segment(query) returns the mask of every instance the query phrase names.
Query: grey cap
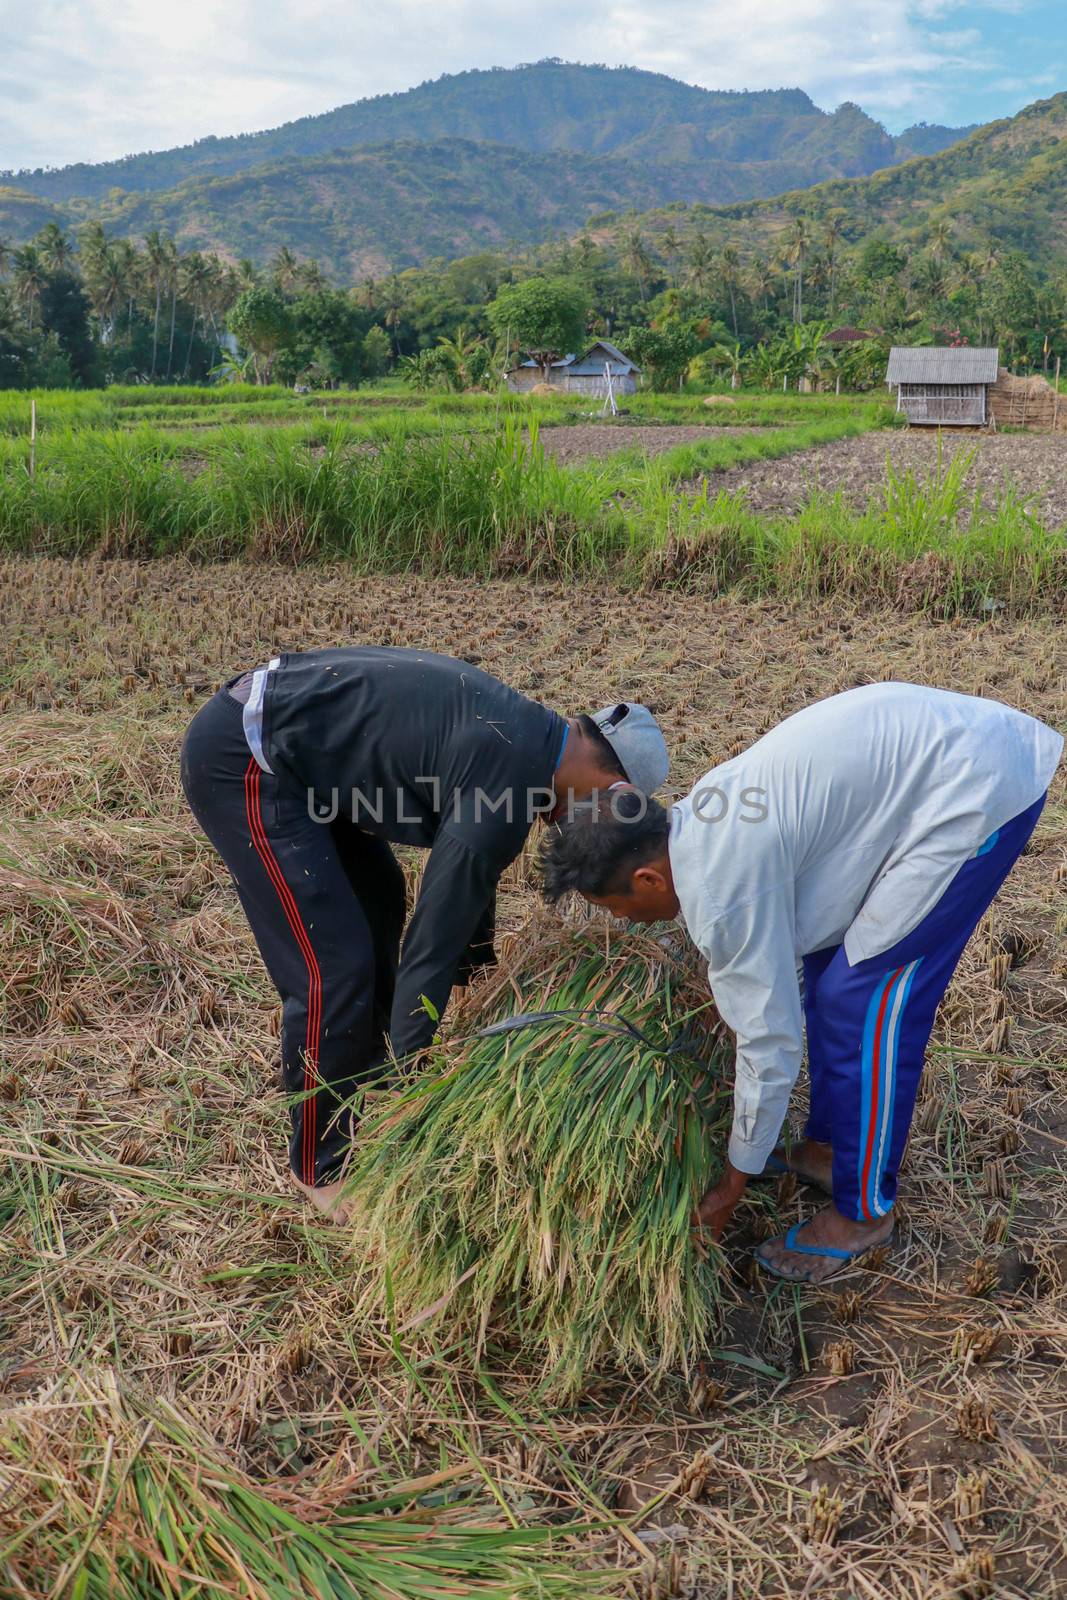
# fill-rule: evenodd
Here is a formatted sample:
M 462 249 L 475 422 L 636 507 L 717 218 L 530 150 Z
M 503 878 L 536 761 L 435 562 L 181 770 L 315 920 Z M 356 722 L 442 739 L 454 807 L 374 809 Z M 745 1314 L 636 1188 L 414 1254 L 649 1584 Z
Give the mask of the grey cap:
M 667 779 L 669 768 L 669 756 L 664 738 L 656 719 L 648 708 L 640 704 L 625 702 L 611 705 L 591 714 L 591 719 L 612 747 L 630 783 L 647 796 L 653 795 Z

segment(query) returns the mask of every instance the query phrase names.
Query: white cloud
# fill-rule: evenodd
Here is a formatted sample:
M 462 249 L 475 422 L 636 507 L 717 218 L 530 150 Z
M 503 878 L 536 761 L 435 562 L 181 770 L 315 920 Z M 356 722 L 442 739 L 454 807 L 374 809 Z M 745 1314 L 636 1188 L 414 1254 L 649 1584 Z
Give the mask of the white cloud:
M 1005 69 L 985 52 L 975 18 L 982 9 L 1016 10 L 1026 0 L 866 0 L 585 0 L 550 0 L 520 10 L 512 0 L 276 0 L 182 0 L 179 8 L 155 0 L 0 0 L 0 168 L 97 160 L 148 148 L 158 149 L 208 135 L 260 128 L 467 67 L 511 64 L 556 53 L 569 59 L 640 65 L 714 88 L 801 86 L 826 107 L 851 98 L 889 119 L 940 115 L 937 86 Z

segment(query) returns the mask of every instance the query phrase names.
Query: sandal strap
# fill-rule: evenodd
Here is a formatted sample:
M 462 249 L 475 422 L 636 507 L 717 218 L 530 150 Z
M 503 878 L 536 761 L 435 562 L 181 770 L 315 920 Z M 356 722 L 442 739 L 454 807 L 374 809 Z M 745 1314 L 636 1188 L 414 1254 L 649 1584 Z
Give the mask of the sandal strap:
M 796 1242 L 796 1236 L 802 1224 L 798 1223 L 793 1225 L 787 1232 L 783 1241 L 786 1248 L 802 1254 L 845 1260 L 851 1260 L 871 1247 L 866 1245 L 856 1252 L 834 1247 L 811 1246 Z

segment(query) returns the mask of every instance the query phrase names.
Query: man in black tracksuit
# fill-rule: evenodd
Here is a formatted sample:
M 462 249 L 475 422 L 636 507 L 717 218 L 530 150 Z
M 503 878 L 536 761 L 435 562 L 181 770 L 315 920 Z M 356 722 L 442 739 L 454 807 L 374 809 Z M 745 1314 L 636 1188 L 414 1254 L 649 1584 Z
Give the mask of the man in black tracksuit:
M 346 1100 L 358 1086 L 378 1081 L 390 1047 L 399 1058 L 429 1044 L 453 987 L 493 960 L 495 890 L 502 871 L 518 854 L 534 820 L 623 779 L 650 793 L 665 780 L 668 760 L 661 733 L 647 709 L 627 703 L 571 720 L 525 698 L 470 664 L 432 653 L 379 646 L 290 653 L 229 682 L 194 717 L 182 749 L 182 782 L 191 808 L 228 867 L 268 971 L 283 1000 L 282 1066 L 293 1105 L 290 1160 L 296 1182 L 324 1211 L 333 1209 L 353 1127 Z M 401 949 L 406 883 L 389 843 L 429 847 L 417 903 Z

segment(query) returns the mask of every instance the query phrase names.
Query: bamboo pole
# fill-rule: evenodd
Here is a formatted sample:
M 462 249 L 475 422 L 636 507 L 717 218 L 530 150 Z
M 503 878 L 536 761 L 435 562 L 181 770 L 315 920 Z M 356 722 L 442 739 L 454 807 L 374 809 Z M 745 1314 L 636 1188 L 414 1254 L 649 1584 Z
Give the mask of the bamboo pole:
M 31 399 L 30 449 L 29 454 L 28 473 L 31 480 L 35 478 L 36 442 L 37 432 L 37 424 L 36 403 L 35 399 Z
M 1052 430 L 1054 434 L 1058 430 L 1058 416 L 1060 397 L 1060 390 L 1059 386 L 1060 382 L 1061 360 L 1060 356 L 1057 356 L 1055 370 L 1055 390 L 1053 410 L 1053 419 Z

